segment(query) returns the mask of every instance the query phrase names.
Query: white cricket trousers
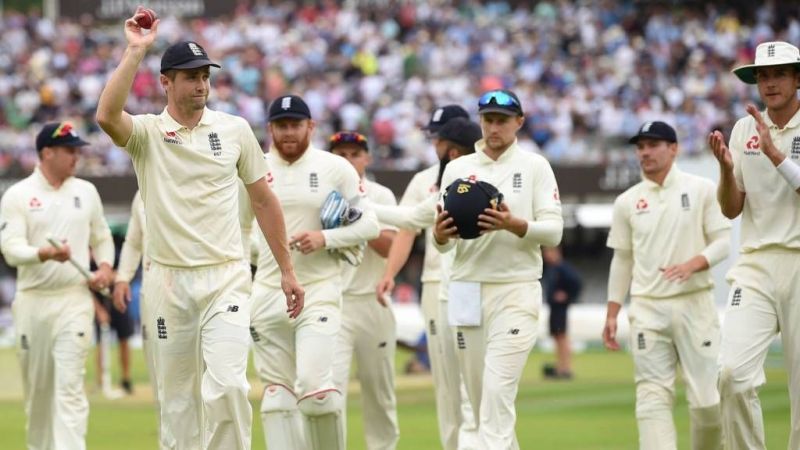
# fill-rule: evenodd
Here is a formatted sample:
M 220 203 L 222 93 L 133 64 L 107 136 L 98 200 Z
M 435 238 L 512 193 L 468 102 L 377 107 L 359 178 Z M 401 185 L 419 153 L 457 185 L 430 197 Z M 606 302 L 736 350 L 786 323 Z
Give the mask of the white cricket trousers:
M 166 267 L 152 261 L 145 275 L 143 292 L 152 314 L 147 329 L 153 356 L 153 366 L 161 409 L 161 447 L 180 450 L 199 449 L 249 449 L 251 441 L 252 411 L 247 398 L 249 387 L 246 376 L 247 359 L 249 347 L 249 305 L 250 273 L 248 265 L 241 259 L 223 264 L 192 269 Z
M 399 431 L 396 406 L 395 375 L 396 325 L 391 305 L 384 307 L 376 299 L 374 294 L 357 296 L 346 296 L 343 301 L 342 316 L 342 327 L 337 337 L 333 362 L 333 375 L 335 385 L 342 393 L 346 401 L 351 364 L 354 356 L 357 364 L 357 378 L 360 384 L 366 446 L 370 450 L 395 450 L 399 437 Z
M 477 429 L 472 408 L 462 381 L 456 349 L 455 328 L 450 326 L 447 319 L 447 302 L 442 300 L 442 289 L 447 289 L 439 282 L 422 282 L 421 307 L 425 321 L 425 331 L 435 395 L 439 433 L 443 450 L 477 450 Z
M 757 450 L 766 448 L 762 411 L 757 391 L 765 382 L 764 365 L 768 350 L 777 333 L 781 335 L 785 364 L 789 378 L 788 387 L 791 412 L 789 449 L 794 450 L 800 449 L 800 251 L 773 249 L 742 254 L 737 263 L 729 272 L 728 280 L 731 284 L 723 325 L 719 380 L 723 426 L 726 442 L 726 449 L 735 450 L 743 449 Z
M 673 450 L 677 448 L 677 439 L 672 412 L 674 407 L 676 374 L 680 362 L 689 408 L 693 450 L 717 450 L 721 448 L 720 399 L 717 388 L 717 365 L 720 343 L 720 326 L 712 291 L 709 289 L 674 297 L 657 299 L 633 296 L 629 309 L 631 348 L 634 362 L 636 390 L 636 413 L 639 436 L 639 449 L 644 450 Z
M 86 286 L 56 290 L 36 290 L 17 292 L 12 308 L 16 337 L 16 349 L 22 372 L 25 402 L 27 442 L 28 450 L 80 450 L 86 448 L 85 440 L 89 410 L 89 405 L 84 389 L 85 362 L 91 342 L 94 312 L 91 294 Z
M 483 450 L 515 450 L 519 448 L 515 432 L 516 415 L 515 403 L 519 382 L 530 352 L 537 338 L 538 320 L 542 299 L 541 284 L 537 281 L 513 283 L 481 283 L 482 325 L 473 327 L 456 326 L 457 353 L 462 375 L 478 426 L 479 447 Z
M 279 387 L 287 392 L 293 399 L 283 405 L 286 415 L 298 415 L 298 402 L 318 394 L 341 396 L 333 381 L 332 367 L 335 345 L 341 322 L 341 286 L 338 282 L 322 281 L 303 285 L 305 292 L 305 307 L 295 320 L 288 317 L 285 294 L 280 288 L 267 286 L 255 282 L 251 296 L 252 307 L 250 331 L 253 343 L 254 365 L 260 379 L 265 385 L 265 389 Z M 262 419 L 266 410 L 281 409 L 267 404 L 262 399 Z M 266 434 L 280 432 L 265 429 Z M 285 450 L 275 448 L 269 450 Z

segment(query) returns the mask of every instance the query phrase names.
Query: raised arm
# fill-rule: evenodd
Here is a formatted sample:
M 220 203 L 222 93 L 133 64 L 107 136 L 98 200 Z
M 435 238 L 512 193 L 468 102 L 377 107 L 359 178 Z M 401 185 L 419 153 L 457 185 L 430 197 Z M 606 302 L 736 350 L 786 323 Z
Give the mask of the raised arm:
M 144 34 L 141 27 L 136 23 L 136 19 L 144 14 L 141 5 L 133 16 L 125 21 L 125 36 L 128 43 L 121 62 L 112 74 L 101 94 L 96 111 L 96 119 L 99 125 L 111 138 L 114 143 L 119 146 L 125 146 L 133 132 L 133 123 L 130 115 L 123 110 L 136 73 L 141 62 L 150 46 L 154 43 L 159 22 L 157 18 L 148 34 Z
M 730 150 L 725 143 L 722 133 L 718 131 L 715 131 L 710 134 L 708 139 L 709 145 L 713 153 L 719 164 L 720 170 L 720 178 L 717 190 L 717 199 L 724 216 L 730 219 L 737 217 L 742 212 L 745 198 L 745 193 L 739 190 L 735 178 L 733 161 Z

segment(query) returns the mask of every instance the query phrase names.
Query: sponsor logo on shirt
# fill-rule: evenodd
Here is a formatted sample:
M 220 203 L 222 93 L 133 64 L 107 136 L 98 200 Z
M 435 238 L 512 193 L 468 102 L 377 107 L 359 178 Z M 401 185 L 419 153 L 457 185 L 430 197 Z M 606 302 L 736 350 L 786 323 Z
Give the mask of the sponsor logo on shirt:
M 428 192 L 431 193 L 437 192 L 439 191 L 438 187 L 434 184 L 429 187 Z
M 267 181 L 270 187 L 272 187 L 274 180 L 273 173 L 272 175 L 271 171 L 267 173 L 266 178 Z
M 748 140 L 745 145 L 746 149 L 744 152 L 745 155 L 749 155 L 753 156 L 756 155 L 760 155 L 759 146 L 759 135 L 752 135 Z
M 649 212 L 648 205 L 649 207 L 647 200 L 644 198 L 640 198 L 637 202 L 635 206 L 635 207 L 637 214 L 648 212 Z
M 553 199 L 560 202 L 560 195 L 559 191 L 557 187 L 555 187 L 553 193 Z
M 41 210 L 42 208 L 42 204 L 40 200 L 36 197 L 32 197 L 29 202 L 29 209 L 34 211 Z
M 165 136 L 163 137 L 163 141 L 168 144 L 182 145 L 182 142 L 180 138 L 175 131 L 167 131 L 169 132 L 165 132 Z
M 81 200 L 79 196 L 74 196 L 74 207 L 77 209 L 81 209 Z
M 690 209 L 690 205 L 688 193 L 682 193 L 681 198 L 681 205 L 683 209 L 688 211 Z
M 793 139 L 791 148 L 791 152 L 790 157 L 793 159 L 799 159 L 800 157 L 800 136 L 795 136 Z

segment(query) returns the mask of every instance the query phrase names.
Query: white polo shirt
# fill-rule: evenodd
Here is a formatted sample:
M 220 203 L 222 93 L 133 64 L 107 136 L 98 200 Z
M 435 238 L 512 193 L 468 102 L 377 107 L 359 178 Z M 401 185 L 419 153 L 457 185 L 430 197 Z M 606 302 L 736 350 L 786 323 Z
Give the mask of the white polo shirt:
M 355 170 L 347 160 L 331 153 L 309 147 L 302 156 L 291 164 L 281 158 L 277 150 L 272 147 L 266 156 L 270 169 L 266 179 L 281 203 L 288 237 L 304 231 L 321 230 L 320 210 L 330 192 L 337 191 L 354 206 L 363 210 L 362 217 L 352 225 L 323 231 L 327 248 L 339 248 L 353 246 L 375 238 L 379 233 L 378 222 L 366 199 L 366 193 Z M 306 255 L 293 250 L 291 256 L 296 276 L 301 285 L 325 280 L 335 281 L 341 290 L 341 260 L 327 251 L 321 249 Z M 280 287 L 280 270 L 261 233 L 255 233 L 258 244 L 259 256 L 255 282 L 271 287 Z
M 734 165 L 734 174 L 738 188 L 746 194 L 742 213 L 741 232 L 741 252 L 746 253 L 770 247 L 796 250 L 800 250 L 800 197 L 791 188 L 772 163 L 760 150 L 759 139 L 755 120 L 749 115 L 738 120 L 733 128 L 729 145 Z M 783 129 L 778 128 L 764 111 L 762 115 L 769 128 L 771 137 L 775 145 L 796 164 L 800 164 L 800 110 L 796 113 Z
M 409 183 L 400 201 L 400 206 L 414 206 L 423 202 L 431 196 L 438 196 L 438 188 L 436 183 L 439 172 L 439 165 L 438 163 L 415 174 Z M 425 250 L 421 280 L 423 282 L 438 282 L 442 279 L 440 271 L 441 267 L 440 254 L 433 245 L 433 241 L 432 228 L 425 228 Z
M 632 297 L 666 298 L 710 288 L 713 284 L 710 271 L 697 272 L 682 284 L 665 280 L 661 269 L 671 265 L 682 263 L 701 253 L 709 243 L 708 236 L 714 232 L 731 228 L 731 224 L 722 214 L 716 199 L 716 187 L 710 180 L 683 172 L 674 164 L 661 186 L 645 178 L 618 196 L 614 204 L 613 220 L 607 243 L 609 248 L 633 251 L 633 274 L 630 292 Z
M 89 270 L 89 250 L 91 246 L 97 264 L 105 263 L 114 266 L 114 244 L 105 218 L 101 201 L 95 186 L 85 180 L 69 177 L 57 190 L 50 184 L 37 166 L 33 173 L 9 188 L 0 201 L 0 247 L 8 265 L 18 267 L 16 291 L 45 290 L 55 290 L 86 285 L 86 281 L 77 269 L 68 262 L 63 263 L 51 260 L 42 263 L 38 257 L 38 248 L 50 245 L 46 238 L 51 236 L 60 240 L 66 239 L 70 247 L 72 257 L 82 266 Z
M 529 221 L 556 220 L 564 227 L 557 185 L 551 166 L 541 155 L 520 150 L 516 141 L 495 161 L 484 153 L 485 143 L 482 138 L 476 144 L 476 152 L 451 161 L 445 169 L 442 182 L 442 193 L 456 178 L 469 178 L 490 183 L 504 195 L 504 201 L 514 216 Z M 475 239 L 456 239 L 455 248 L 456 253 L 449 281 L 469 281 L 499 283 L 535 281 L 541 278 L 542 264 L 540 245 L 529 225 L 527 234 L 521 238 L 508 231 L 494 231 Z
M 243 182 L 239 179 L 238 188 L 239 223 L 241 228 L 242 246 L 243 256 L 249 262 L 251 258 L 251 241 L 250 237 L 254 226 L 258 227 L 251 204 L 249 194 Z M 261 233 L 259 228 L 259 233 Z
M 386 264 L 386 259 L 380 255 L 368 245 L 364 250 L 363 260 L 358 267 L 343 263 L 343 293 L 344 297 L 351 296 L 374 295 L 377 282 L 382 278 Z M 368 179 L 363 179 L 366 195 L 371 204 L 376 204 L 393 206 L 397 205 L 394 195 L 390 189 Z M 379 223 L 380 230 L 396 230 L 396 228 L 385 223 Z
M 159 264 L 176 267 L 194 267 L 218 264 L 242 258 L 242 240 L 240 234 L 237 178 L 250 185 L 266 174 L 268 170 L 260 147 L 248 123 L 243 118 L 205 108 L 198 126 L 190 130 L 176 122 L 165 110 L 159 115 L 150 114 L 133 116 L 133 132 L 125 148 L 131 156 L 138 180 L 147 215 L 146 234 L 149 256 Z
M 137 191 L 133 199 L 131 207 L 131 214 L 125 238 L 120 255 L 120 259 L 115 280 L 118 281 L 130 282 L 133 278 L 141 261 L 143 265 L 147 265 L 146 241 L 144 238 L 144 233 L 146 222 L 144 204 L 141 197 L 140 191 Z

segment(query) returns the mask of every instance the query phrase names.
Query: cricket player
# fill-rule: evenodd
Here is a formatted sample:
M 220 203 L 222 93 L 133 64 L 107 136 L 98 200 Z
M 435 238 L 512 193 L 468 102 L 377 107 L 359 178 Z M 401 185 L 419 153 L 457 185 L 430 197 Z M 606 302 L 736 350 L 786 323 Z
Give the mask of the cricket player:
M 9 188 L 0 201 L 0 249 L 8 265 L 18 268 L 15 298 L 12 307 L 17 354 L 21 365 L 27 422 L 27 445 L 30 450 L 71 449 L 84 449 L 89 407 L 84 388 L 85 361 L 91 344 L 94 310 L 92 295 L 80 271 L 65 261 L 73 260 L 88 271 L 91 247 L 98 268 L 89 281 L 89 287 L 98 290 L 108 287 L 113 277 L 114 246 L 98 192 L 91 183 L 73 177 L 81 146 L 89 145 L 78 136 L 70 122 L 47 123 L 36 136 L 39 163 L 32 174 Z M 61 240 L 63 245 L 55 247 L 47 243 L 49 237 Z
M 458 105 L 446 105 L 434 110 L 425 129 L 431 136 L 440 162 L 414 175 L 407 187 L 400 202 L 401 207 L 415 207 L 422 204 L 425 210 L 431 209 L 432 218 L 425 215 L 424 219 L 429 225 L 417 228 L 407 227 L 392 223 L 401 227 L 391 246 L 383 276 L 376 286 L 376 292 L 379 300 L 394 290 L 394 279 L 407 261 L 418 231 L 424 228 L 426 238 L 422 277 L 421 305 L 426 325 L 425 332 L 435 392 L 439 434 L 442 447 L 447 450 L 459 449 L 459 441 L 475 440 L 475 424 L 464 417 L 472 414 L 468 399 L 462 393 L 462 383 L 458 369 L 455 340 L 444 317 L 440 315 L 441 304 L 439 300 L 442 287 L 441 257 L 432 244 L 432 219 L 435 219 L 435 206 L 442 174 L 449 161 L 460 155 L 459 151 L 450 151 L 452 145 L 439 139 L 439 133 L 446 124 L 455 119 L 469 120 L 468 112 Z M 412 216 L 400 214 L 399 220 L 407 219 Z M 376 212 L 381 209 L 380 205 L 375 205 Z M 470 151 L 475 151 L 471 146 L 466 146 Z
M 791 417 L 790 449 L 800 449 L 800 256 L 800 165 L 800 103 L 797 92 L 800 81 L 800 50 L 787 42 L 766 42 L 757 46 L 754 63 L 733 70 L 739 79 L 748 84 L 756 84 L 761 101 L 767 106 L 764 113 L 751 104 L 746 107 L 749 115 L 737 120 L 727 146 L 720 131 L 709 135 L 709 144 L 720 165 L 720 178 L 717 195 L 723 214 L 729 218 L 741 217 L 740 258 L 727 275 L 731 286 L 722 332 L 719 381 L 723 427 L 727 449 L 766 449 L 762 413 L 756 389 L 766 382 L 763 368 L 769 345 L 780 331 L 788 374 Z
M 380 223 L 380 235 L 367 243 L 361 264 L 354 266 L 344 263 L 342 276 L 343 284 L 342 325 L 336 341 L 333 363 L 334 383 L 342 394 L 346 403 L 351 364 L 354 357 L 357 365 L 357 375 L 361 388 L 365 436 L 367 448 L 371 450 L 395 450 L 399 438 L 394 377 L 396 341 L 395 319 L 390 304 L 376 301 L 374 291 L 375 285 L 384 272 L 385 260 L 396 232 L 396 228 Z M 366 178 L 366 168 L 371 162 L 366 136 L 353 132 L 337 132 L 329 138 L 329 151 L 346 159 L 356 170 L 370 203 L 394 206 L 397 202 L 391 190 Z M 342 420 L 343 430 L 346 431 L 346 420 Z
M 719 322 L 712 291 L 713 285 L 709 269 L 727 257 L 730 245 L 730 222 L 722 216 L 714 194 L 714 185 L 710 180 L 682 172 L 674 163 L 678 150 L 676 131 L 665 122 L 645 122 L 629 142 L 635 146 L 644 179 L 616 198 L 608 246 L 615 250 L 609 273 L 607 317 L 603 332 L 604 345 L 611 350 L 620 349 L 616 339 L 618 314 L 630 289 L 631 302 L 629 313 L 636 386 L 636 410 L 640 450 L 677 449 L 677 438 L 672 415 L 677 367 L 680 361 L 690 410 L 690 425 L 693 450 L 720 449 L 722 443 L 716 369 L 719 350 Z
M 451 326 L 457 326 L 458 356 L 461 372 L 476 417 L 480 449 L 519 449 L 514 429 L 516 416 L 514 403 L 523 369 L 536 339 L 542 292 L 539 280 L 542 273 L 541 245 L 554 246 L 560 242 L 563 226 L 558 190 L 553 172 L 548 162 L 540 155 L 523 151 L 518 147 L 516 134 L 525 121 L 521 104 L 517 96 L 509 90 L 494 90 L 483 93 L 478 102 L 483 138 L 475 144 L 475 153 L 459 158 L 446 166 L 441 183 L 442 195 L 455 180 L 483 181 L 496 187 L 505 197 L 496 209 L 488 208 L 476 219 L 482 235 L 475 239 L 460 239 L 453 218 L 439 206 L 433 233 L 435 246 L 442 253 L 455 252 L 448 286 L 448 318 Z
M 168 101 L 163 113 L 132 116 L 122 110 L 139 65 L 157 36 L 158 19 L 147 34 L 135 23 L 144 13 L 141 7 L 124 25 L 128 45 L 119 66 L 112 74 L 101 95 L 96 116 L 102 129 L 131 155 L 145 209 L 148 265 L 142 290 L 155 321 L 147 325 L 151 337 L 158 397 L 162 405 L 161 436 L 174 436 L 176 448 L 230 449 L 250 447 L 252 413 L 247 397 L 246 365 L 249 346 L 249 305 L 250 274 L 242 250 L 237 201 L 239 178 L 246 184 L 253 211 L 281 271 L 281 289 L 286 298 L 289 316 L 296 317 L 302 308 L 303 291 L 295 279 L 280 204 L 266 183 L 267 166 L 254 134 L 244 119 L 207 109 L 210 67 L 220 67 L 209 59 L 203 48 L 195 42 L 179 42 L 169 47 L 162 56 L 160 82 Z
M 292 262 L 306 291 L 306 307 L 301 316 L 294 318 L 286 317 L 282 300 L 280 270 L 272 254 L 265 252 L 263 237 L 258 240 L 259 257 L 251 297 L 251 333 L 254 344 L 254 362 L 258 375 L 265 385 L 261 406 L 261 417 L 265 432 L 267 448 L 271 450 L 295 449 L 344 450 L 343 419 L 343 394 L 334 384 L 332 368 L 336 339 L 340 329 L 343 287 L 342 261 L 334 250 L 356 246 L 379 237 L 379 224 L 366 199 L 366 190 L 354 168 L 343 158 L 312 147 L 310 143 L 314 125 L 308 106 L 299 95 L 285 95 L 274 99 L 269 108 L 269 130 L 273 141 L 266 158 L 271 168 L 266 178 L 283 206 L 292 249 Z M 360 219 L 348 225 L 322 230 L 321 211 L 327 197 L 334 191 L 362 213 Z

